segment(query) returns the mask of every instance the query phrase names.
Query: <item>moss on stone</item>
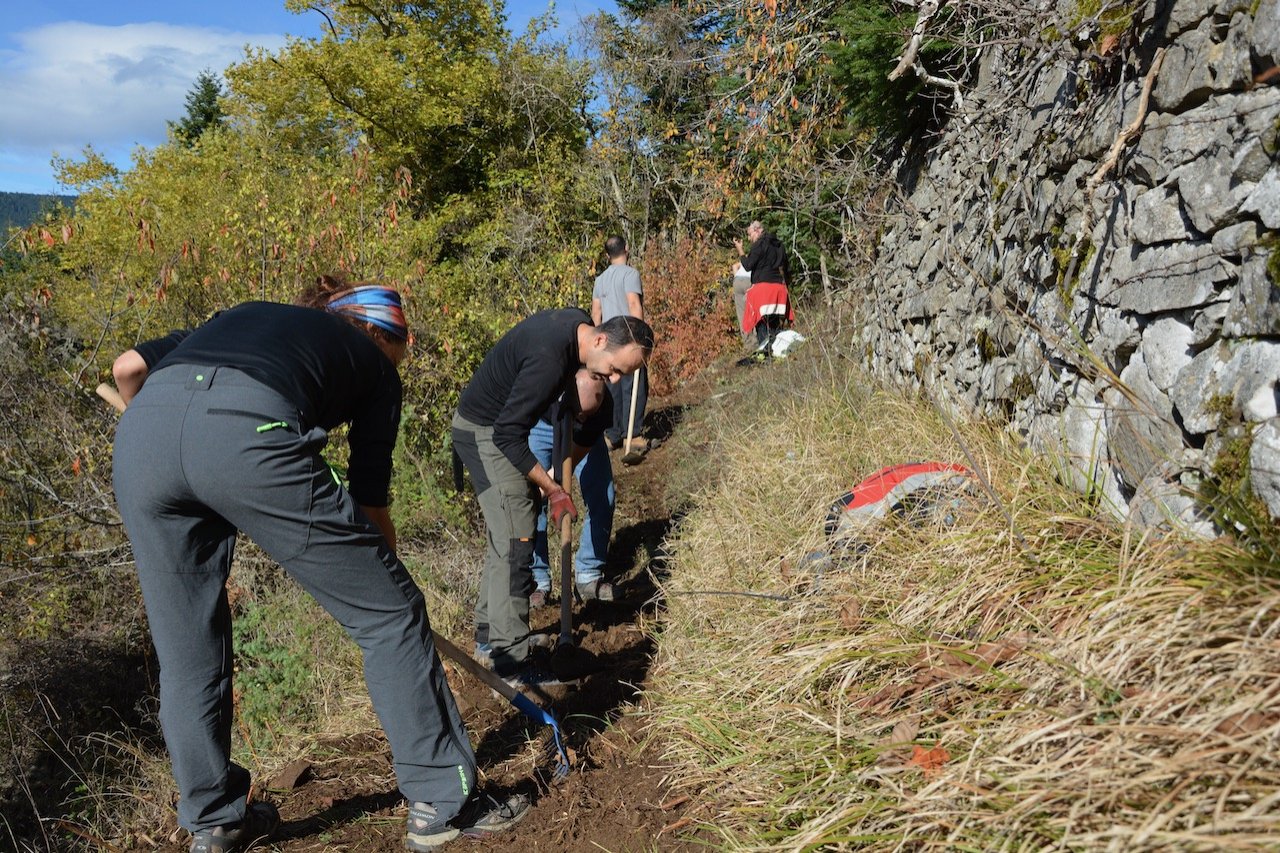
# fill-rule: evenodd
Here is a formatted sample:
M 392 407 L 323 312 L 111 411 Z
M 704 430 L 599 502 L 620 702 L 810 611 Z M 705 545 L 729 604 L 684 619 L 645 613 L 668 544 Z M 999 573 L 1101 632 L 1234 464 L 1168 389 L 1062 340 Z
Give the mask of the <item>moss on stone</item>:
M 1015 400 L 1021 400 L 1029 397 L 1033 395 L 1035 391 L 1035 385 L 1030 375 L 1024 372 L 1019 372 L 1012 380 L 1010 386 L 1010 392 Z
M 977 350 L 981 359 L 984 363 L 988 363 L 997 356 L 998 351 L 994 341 L 986 329 L 980 329 L 975 336 L 975 341 Z
M 1274 232 L 1267 232 L 1261 236 L 1257 244 L 1258 249 L 1267 254 L 1266 272 L 1273 288 L 1280 288 L 1280 233 Z
M 1118 36 L 1129 30 L 1133 25 L 1138 9 L 1138 3 L 1115 3 L 1110 0 L 1078 0 L 1076 7 L 1070 19 L 1069 29 L 1074 30 L 1086 21 L 1097 19 L 1100 27 L 1099 38 L 1107 36 Z
M 1217 432 L 1222 441 L 1208 476 L 1200 483 L 1199 496 L 1202 504 L 1210 510 L 1219 526 L 1240 538 L 1245 546 L 1256 553 L 1276 555 L 1280 550 L 1280 537 L 1265 503 L 1253 490 L 1250 460 L 1254 431 L 1243 418 L 1230 394 L 1215 394 L 1205 402 L 1205 411 L 1217 417 Z
M 1073 304 L 1076 287 L 1081 275 L 1090 262 L 1096 250 L 1090 240 L 1085 240 L 1078 251 L 1079 260 L 1070 281 L 1066 280 L 1067 272 L 1070 265 L 1072 251 L 1070 247 L 1064 246 L 1055 246 L 1050 251 L 1055 260 L 1056 274 L 1056 288 L 1065 312 L 1070 312 Z

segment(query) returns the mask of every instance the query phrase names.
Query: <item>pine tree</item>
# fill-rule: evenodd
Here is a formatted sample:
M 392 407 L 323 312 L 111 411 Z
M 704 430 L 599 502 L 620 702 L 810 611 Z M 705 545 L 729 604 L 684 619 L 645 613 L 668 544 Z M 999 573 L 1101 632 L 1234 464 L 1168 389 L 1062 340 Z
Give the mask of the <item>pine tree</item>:
M 199 74 L 194 86 L 186 96 L 186 116 L 178 122 L 169 122 L 169 126 L 177 139 L 189 146 L 193 145 L 208 129 L 222 125 L 225 115 L 220 105 L 219 100 L 223 93 L 222 84 L 216 74 L 207 69 Z

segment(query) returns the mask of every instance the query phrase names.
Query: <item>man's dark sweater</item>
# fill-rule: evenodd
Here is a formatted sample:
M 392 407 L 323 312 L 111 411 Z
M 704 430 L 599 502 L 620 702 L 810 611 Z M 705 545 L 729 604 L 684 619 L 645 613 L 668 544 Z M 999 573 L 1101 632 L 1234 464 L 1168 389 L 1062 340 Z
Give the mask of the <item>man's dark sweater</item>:
M 493 442 L 521 474 L 527 475 L 537 461 L 528 446 L 528 433 L 556 398 L 571 385 L 580 363 L 576 332 L 581 324 L 591 325 L 590 317 L 579 308 L 540 311 L 519 323 L 501 338 L 485 358 L 459 399 L 458 415 L 474 424 L 493 427 Z

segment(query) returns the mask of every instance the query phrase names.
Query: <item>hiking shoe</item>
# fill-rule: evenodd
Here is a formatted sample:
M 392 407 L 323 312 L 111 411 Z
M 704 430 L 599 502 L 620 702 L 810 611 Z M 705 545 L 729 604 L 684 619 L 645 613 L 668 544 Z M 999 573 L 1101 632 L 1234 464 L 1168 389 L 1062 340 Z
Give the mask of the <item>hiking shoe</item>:
M 492 648 L 490 644 L 477 642 L 475 645 L 475 650 L 474 655 L 475 659 L 487 668 L 492 668 Z
M 458 837 L 461 831 L 449 821 L 440 818 L 433 805 L 421 802 L 413 802 L 410 808 L 406 823 L 405 847 L 412 851 L 427 851 L 432 850 Z
M 550 634 L 538 632 L 527 634 L 527 640 L 528 644 L 531 649 L 542 649 L 553 650 L 556 645 L 556 638 Z
M 529 798 L 525 794 L 515 793 L 498 798 L 487 794 L 479 793 L 469 801 L 451 822 L 460 829 L 461 834 L 469 838 L 483 838 L 505 830 L 513 826 L 526 816 L 530 808 Z
M 532 689 L 561 686 L 563 682 L 547 668 L 531 661 L 527 661 L 519 668 L 511 673 L 502 675 L 503 679 L 508 685 L 517 690 Z
M 602 580 L 577 583 L 576 588 L 579 596 L 583 601 L 598 600 L 608 602 L 614 601 L 614 591 L 612 583 Z
M 193 834 L 188 853 L 233 853 L 249 849 L 259 842 L 268 840 L 280 824 L 280 817 L 277 809 L 269 803 L 253 802 L 248 805 L 244 818 L 239 824 L 200 830 Z
M 549 594 L 547 590 L 535 589 L 531 594 L 529 598 L 530 609 L 541 609 L 549 605 Z

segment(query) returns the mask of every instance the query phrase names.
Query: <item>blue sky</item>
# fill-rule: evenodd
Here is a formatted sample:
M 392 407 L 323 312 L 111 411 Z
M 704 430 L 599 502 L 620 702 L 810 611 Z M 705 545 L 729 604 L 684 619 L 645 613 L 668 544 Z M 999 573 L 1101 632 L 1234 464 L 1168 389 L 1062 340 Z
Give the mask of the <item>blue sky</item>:
M 275 48 L 284 45 L 286 35 L 305 37 L 317 35 L 324 20 L 315 12 L 292 14 L 277 0 L 11 0 L 0 20 L 0 191 L 47 193 L 60 192 L 50 162 L 54 154 L 75 159 L 88 144 L 120 168 L 128 168 L 135 146 L 151 147 L 165 140 L 166 122 L 183 116 L 185 99 L 201 69 L 220 70 L 243 57 L 245 45 Z M 614 0 L 560 0 L 554 4 L 560 36 L 576 32 L 580 18 L 600 10 L 615 11 Z M 506 0 L 508 29 L 522 34 L 531 18 L 546 13 L 551 0 Z

